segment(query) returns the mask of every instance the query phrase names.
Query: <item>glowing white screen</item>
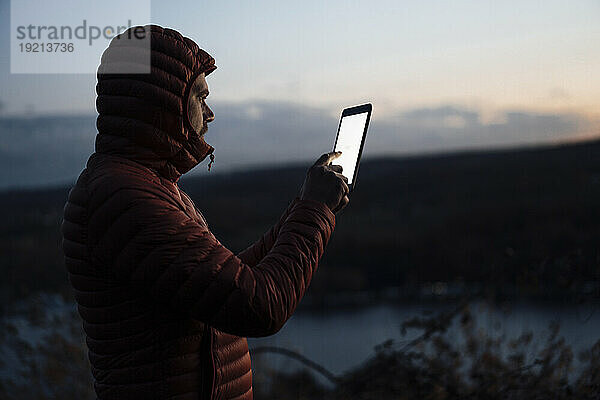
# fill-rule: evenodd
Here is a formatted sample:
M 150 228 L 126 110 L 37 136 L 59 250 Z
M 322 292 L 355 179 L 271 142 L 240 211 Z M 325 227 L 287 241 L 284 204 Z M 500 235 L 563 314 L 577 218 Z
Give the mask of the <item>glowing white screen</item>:
M 348 183 L 352 184 L 354 173 L 358 160 L 358 154 L 359 152 L 365 125 L 368 113 L 362 113 L 343 117 L 341 123 L 337 140 L 334 151 L 342 151 L 341 156 L 332 161 L 332 165 L 341 165 L 343 169 L 342 174 L 348 178 Z

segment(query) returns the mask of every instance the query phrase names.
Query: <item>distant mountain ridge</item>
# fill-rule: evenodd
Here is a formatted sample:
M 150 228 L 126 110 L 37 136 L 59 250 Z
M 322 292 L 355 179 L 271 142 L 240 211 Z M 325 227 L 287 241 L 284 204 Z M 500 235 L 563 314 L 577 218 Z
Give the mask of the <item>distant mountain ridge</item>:
M 364 152 L 364 159 L 389 155 L 452 152 L 462 149 L 509 147 L 564 141 L 573 137 L 596 133 L 600 136 L 600 125 L 584 116 L 571 114 L 544 114 L 515 110 L 504 112 L 498 122 L 484 122 L 480 112 L 450 105 L 441 105 L 437 107 L 399 111 L 395 114 L 379 115 L 375 108 Z M 296 163 L 308 163 L 332 148 L 339 117 L 325 109 L 299 104 L 270 101 L 235 102 L 210 103 L 217 118 L 212 122 L 206 135 L 206 140 L 215 147 L 215 161 L 210 173 L 206 169 L 206 162 L 193 169 L 189 174 L 199 175 Z M 94 149 L 96 115 L 34 116 L 28 118 L 0 117 L 0 190 L 12 187 L 47 187 L 74 182 Z

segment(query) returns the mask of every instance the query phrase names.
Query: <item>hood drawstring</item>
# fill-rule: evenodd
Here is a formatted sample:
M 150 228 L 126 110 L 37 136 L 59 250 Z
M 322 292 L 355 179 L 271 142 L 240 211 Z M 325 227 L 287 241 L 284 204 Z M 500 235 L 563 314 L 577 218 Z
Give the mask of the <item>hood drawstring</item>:
M 208 171 L 210 171 L 212 163 L 214 162 L 214 158 L 215 158 L 213 153 L 211 153 L 210 156 L 210 161 L 208 165 Z

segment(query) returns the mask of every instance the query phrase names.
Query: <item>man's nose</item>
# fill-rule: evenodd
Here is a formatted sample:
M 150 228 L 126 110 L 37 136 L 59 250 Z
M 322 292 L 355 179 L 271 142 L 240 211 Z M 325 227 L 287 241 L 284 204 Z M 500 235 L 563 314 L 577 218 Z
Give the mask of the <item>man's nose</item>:
M 214 114 L 210 108 L 206 104 L 205 111 L 205 119 L 207 123 L 208 123 L 214 120 Z

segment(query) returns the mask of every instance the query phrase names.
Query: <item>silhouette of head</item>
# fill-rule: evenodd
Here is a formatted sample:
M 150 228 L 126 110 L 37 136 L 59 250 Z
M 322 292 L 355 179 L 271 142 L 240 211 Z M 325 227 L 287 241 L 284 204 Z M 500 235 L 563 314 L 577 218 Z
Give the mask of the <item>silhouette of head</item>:
M 96 151 L 129 158 L 157 171 L 169 180 L 177 181 L 180 176 L 201 162 L 210 154 L 212 159 L 214 148 L 204 141 L 208 123 L 214 119 L 214 115 L 203 99 L 207 91 L 206 76 L 216 69 L 214 58 L 202 49 L 192 40 L 171 29 L 153 25 L 133 27 L 114 37 L 104 52 L 98 69 L 96 91 L 97 122 Z M 135 66 L 146 67 L 145 73 L 131 73 Z M 143 37 L 151 40 L 127 40 Z
M 207 84 L 204 73 L 201 73 L 192 84 L 187 101 L 187 111 L 190 123 L 195 130 L 202 136 L 205 134 L 208 128 L 207 124 L 214 120 L 214 114 L 206 102 L 206 99 L 209 94 L 208 84 Z

